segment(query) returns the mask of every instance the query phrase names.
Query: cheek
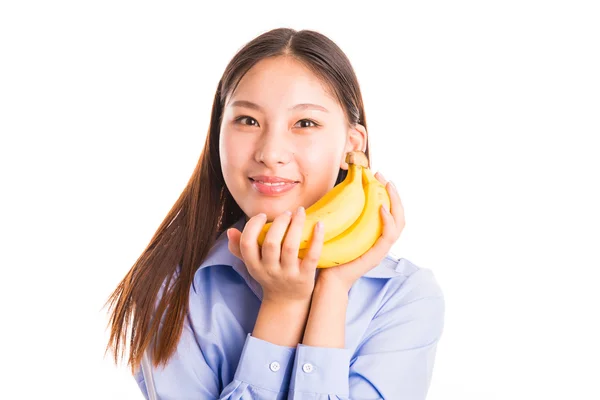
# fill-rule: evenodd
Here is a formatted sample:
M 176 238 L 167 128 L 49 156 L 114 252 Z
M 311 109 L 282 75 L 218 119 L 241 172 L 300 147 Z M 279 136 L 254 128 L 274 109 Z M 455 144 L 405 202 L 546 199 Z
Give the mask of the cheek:
M 342 148 L 338 143 L 328 143 L 324 141 L 312 146 L 305 147 L 306 151 L 302 151 L 302 157 L 306 166 L 310 166 L 310 169 L 330 169 L 335 165 L 337 170 L 339 166 L 339 155 Z
M 220 139 L 220 152 L 221 162 L 224 174 L 228 174 L 240 168 L 249 155 L 250 150 L 250 146 L 240 143 L 239 138 L 235 138 L 234 135 L 223 134 Z
M 311 148 L 311 151 L 303 152 L 302 159 L 302 170 L 304 171 L 305 179 L 307 179 L 317 187 L 321 188 L 321 187 L 330 185 L 332 178 L 335 183 L 335 179 L 339 171 L 339 151 L 336 149 L 323 146 L 318 146 Z

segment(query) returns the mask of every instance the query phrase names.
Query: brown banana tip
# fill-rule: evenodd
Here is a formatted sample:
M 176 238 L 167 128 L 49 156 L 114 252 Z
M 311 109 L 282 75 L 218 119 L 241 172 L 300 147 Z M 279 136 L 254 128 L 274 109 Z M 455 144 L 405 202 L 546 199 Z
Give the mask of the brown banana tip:
M 361 166 L 365 168 L 369 168 L 369 161 L 365 153 L 361 151 L 353 151 L 348 153 L 347 152 L 345 161 L 349 164 L 356 164 Z

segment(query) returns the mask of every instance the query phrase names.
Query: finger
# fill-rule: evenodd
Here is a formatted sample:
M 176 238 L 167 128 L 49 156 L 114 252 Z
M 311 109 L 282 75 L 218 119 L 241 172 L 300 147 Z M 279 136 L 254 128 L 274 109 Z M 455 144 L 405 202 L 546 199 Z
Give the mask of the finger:
M 249 219 L 244 228 L 241 234 L 240 240 L 239 242 L 240 252 L 247 266 L 248 265 L 257 265 L 261 260 L 261 255 L 258 243 L 258 235 L 262 229 L 266 222 L 267 216 L 263 213 L 261 213 Z
M 301 205 L 293 216 L 283 243 L 281 250 L 281 263 L 283 267 L 297 266 L 299 247 L 306 218 L 304 209 Z
M 379 264 L 384 257 L 388 254 L 392 246 L 395 242 L 397 238 L 397 235 L 395 227 L 395 223 L 393 217 L 383 204 L 380 209 L 380 213 L 383 221 L 383 226 L 382 233 L 371 248 L 361 257 L 366 262 L 363 264 L 371 266 Z
M 311 240 L 308 250 L 305 255 L 301 264 L 301 269 L 306 272 L 314 274 L 318 264 L 323 246 L 324 238 L 324 225 L 322 221 L 319 221 L 315 226 Z
M 394 219 L 395 224 L 398 229 L 402 230 L 405 226 L 405 222 L 404 209 L 397 189 L 394 184 L 390 181 L 386 186 L 390 199 L 390 212 Z
M 384 257 L 388 254 L 395 240 L 395 233 L 393 217 L 389 213 L 389 211 L 385 211 L 385 206 L 381 205 L 380 211 L 383 221 L 383 228 L 382 233 L 373 245 L 368 251 L 352 262 L 366 267 L 366 269 L 360 272 L 360 276 L 367 272 L 375 266 L 379 264 Z
M 386 179 L 383 176 L 380 172 L 378 172 L 375 174 L 375 178 L 385 186 L 387 183 Z
M 388 254 L 393 244 L 397 238 L 396 235 L 395 223 L 393 217 L 384 205 L 381 205 L 379 209 L 383 224 L 382 233 L 371 247 L 363 254 L 356 259 L 347 264 L 352 266 L 351 268 L 358 269 L 359 277 L 363 275 L 380 263 L 383 258 Z
M 381 215 L 383 223 L 382 233 L 381 233 L 380 237 L 391 246 L 395 241 L 397 237 L 397 231 L 394 217 L 389 210 L 385 205 L 381 205 Z
M 291 219 L 291 212 L 285 211 L 284 213 L 276 217 L 265 236 L 261 251 L 262 259 L 263 263 L 267 265 L 280 265 L 280 259 L 282 240 L 285 234 Z
M 240 249 L 240 244 L 241 232 L 234 228 L 227 229 L 228 247 L 231 253 L 237 257 L 243 260 Z

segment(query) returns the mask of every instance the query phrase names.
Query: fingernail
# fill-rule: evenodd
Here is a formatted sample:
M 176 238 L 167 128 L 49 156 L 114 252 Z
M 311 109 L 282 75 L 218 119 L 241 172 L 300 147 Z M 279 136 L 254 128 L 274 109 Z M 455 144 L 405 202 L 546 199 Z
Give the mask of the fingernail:
M 397 189 L 394 183 L 392 182 L 394 181 L 389 181 L 389 183 L 390 183 L 393 190 L 396 191 L 397 191 Z
M 303 206 L 299 206 L 297 210 L 297 214 L 300 214 L 304 212 L 304 208 Z
M 323 230 L 323 227 L 324 223 L 322 221 L 318 221 L 316 225 L 317 232 L 318 230 L 319 232 Z
M 292 214 L 292 212 L 288 210 L 286 210 L 285 213 L 286 215 L 291 216 Z
M 389 214 L 389 211 L 386 205 L 382 205 L 383 212 L 386 214 Z
M 264 213 L 259 213 L 257 216 L 260 218 L 266 218 L 266 214 Z

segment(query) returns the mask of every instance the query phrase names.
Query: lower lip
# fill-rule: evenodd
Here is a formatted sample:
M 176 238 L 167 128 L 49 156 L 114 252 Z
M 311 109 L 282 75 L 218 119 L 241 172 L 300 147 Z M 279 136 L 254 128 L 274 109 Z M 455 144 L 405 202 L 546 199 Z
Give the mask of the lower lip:
M 297 182 L 291 183 L 287 183 L 282 185 L 278 185 L 272 186 L 263 184 L 259 182 L 251 180 L 252 186 L 260 193 L 266 195 L 277 195 L 288 192 L 296 186 Z

